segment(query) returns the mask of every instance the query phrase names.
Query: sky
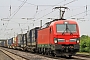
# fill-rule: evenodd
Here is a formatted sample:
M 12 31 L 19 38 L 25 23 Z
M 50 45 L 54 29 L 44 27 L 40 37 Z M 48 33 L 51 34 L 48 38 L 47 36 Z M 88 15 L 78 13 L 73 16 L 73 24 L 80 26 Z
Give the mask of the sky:
M 16 35 L 21 33 L 25 33 L 29 30 L 37 26 L 37 27 L 40 26 L 40 20 L 44 21 L 43 22 L 44 25 L 45 23 L 54 19 L 60 18 L 59 17 L 59 10 L 57 9 L 53 9 L 56 7 L 64 6 L 70 8 L 64 11 L 66 11 L 64 17 L 65 19 L 70 20 L 74 20 L 78 23 L 80 30 L 80 35 L 89 35 L 90 37 L 90 16 L 89 18 L 90 14 L 90 0 L 0 0 L 0 39 L 6 39 L 16 36 Z M 48 19 L 48 18 L 52 18 L 53 19 Z M 72 19 L 73 18 L 75 19 Z

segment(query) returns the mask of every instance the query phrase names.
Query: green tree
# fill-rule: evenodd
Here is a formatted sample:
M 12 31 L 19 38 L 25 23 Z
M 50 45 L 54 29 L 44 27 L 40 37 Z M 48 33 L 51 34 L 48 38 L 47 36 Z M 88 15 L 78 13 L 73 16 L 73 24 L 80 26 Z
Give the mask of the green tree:
M 90 52 L 90 37 L 87 35 L 82 35 L 80 39 L 80 52 Z

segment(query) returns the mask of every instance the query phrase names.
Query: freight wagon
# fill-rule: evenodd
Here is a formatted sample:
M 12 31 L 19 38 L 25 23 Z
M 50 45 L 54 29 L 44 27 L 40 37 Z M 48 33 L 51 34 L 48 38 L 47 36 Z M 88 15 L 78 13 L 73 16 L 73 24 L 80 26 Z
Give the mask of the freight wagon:
M 8 39 L 8 48 L 12 48 L 13 40 L 14 42 L 13 38 L 9 38 L 11 39 Z
M 36 27 L 34 28 L 29 31 L 27 31 L 27 45 L 26 43 L 27 47 L 26 45 L 26 50 L 30 51 L 35 52 L 35 51 L 37 47 L 37 35 L 38 37 L 37 32 L 39 29 L 39 27 Z
M 1 41 L 0 44 L 1 47 L 4 47 L 5 42 L 3 41 Z
M 18 34 L 17 36 L 17 40 L 16 45 L 17 43 L 16 49 L 22 49 L 21 44 L 22 46 L 22 40 L 23 34 Z
M 27 33 L 26 33 L 22 35 L 21 45 L 21 49 L 25 51 L 26 50 L 27 40 Z
M 4 47 L 8 47 L 7 43 L 8 45 L 8 40 L 3 41 L 5 42 Z
M 7 43 L 9 42 L 6 40 L 3 41 L 1 41 L 0 46 L 4 47 L 8 47 Z

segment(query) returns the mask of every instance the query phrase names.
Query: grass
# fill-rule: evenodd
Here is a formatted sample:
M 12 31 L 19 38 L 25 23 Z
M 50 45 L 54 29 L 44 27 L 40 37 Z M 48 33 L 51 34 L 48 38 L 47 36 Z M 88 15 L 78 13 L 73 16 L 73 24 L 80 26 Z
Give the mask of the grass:
M 79 54 L 90 55 L 90 53 L 84 52 L 78 52 L 75 54 Z

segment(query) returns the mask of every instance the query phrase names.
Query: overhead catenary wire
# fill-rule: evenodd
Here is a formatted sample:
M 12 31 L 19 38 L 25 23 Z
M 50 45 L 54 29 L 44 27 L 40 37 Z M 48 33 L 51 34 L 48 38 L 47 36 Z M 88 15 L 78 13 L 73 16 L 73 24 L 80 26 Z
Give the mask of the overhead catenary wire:
M 85 6 L 83 6 L 84 7 L 85 11 L 78 13 L 67 18 L 75 17 L 75 16 L 81 15 L 81 14 L 84 14 L 82 17 L 80 17 L 80 19 L 79 18 L 76 18 L 77 20 L 80 20 L 80 21 L 89 21 L 89 20 L 85 20 L 86 18 L 85 17 L 87 17 L 89 15 L 87 14 L 90 10 L 88 10 L 88 5 L 86 4 Z M 81 20 L 81 19 L 84 19 L 84 20 Z M 74 8 L 73 10 L 75 10 Z M 81 7 L 79 9 L 81 8 Z M 84 13 L 85 13 L 85 14 Z
M 62 1 L 54 5 L 37 5 L 40 6 L 51 6 L 43 10 L 39 10 L 41 11 L 39 12 L 44 11 L 55 6 L 56 6 L 61 3 L 67 1 L 65 0 Z
M 26 3 L 34 6 L 38 6 L 37 5 L 27 2 Z M 25 1 L 17 0 L 23 2 Z
M 37 19 L 40 19 L 50 14 L 52 14 L 50 13 L 52 12 L 48 13 L 43 16 Z M 35 4 L 35 6 L 36 6 L 36 5 Z M 54 12 L 54 11 L 53 10 L 53 12 Z M 38 11 L 38 13 L 39 13 L 39 12 Z
M 86 10 L 88 11 L 84 11 L 80 13 L 73 15 L 67 18 L 70 18 L 74 16 L 80 15 L 84 13 L 89 12 L 90 10 Z
M 52 11 L 48 13 L 37 19 L 37 20 L 42 18 L 54 12 L 55 11 Z M 69 2 L 61 6 L 64 6 L 74 2 L 78 0 L 73 0 Z
M 84 6 L 85 10 L 85 11 L 79 13 L 71 16 L 67 18 L 69 18 L 75 16 L 76 16 L 80 15 L 84 13 L 86 14 L 82 17 L 85 19 L 84 17 L 85 17 L 89 14 L 86 13 L 90 11 L 89 9 L 88 11 L 88 6 L 90 5 L 87 5 L 87 0 L 86 1 L 86 5 Z M 85 21 L 85 20 L 81 20 L 84 21 Z
M 54 5 L 37 5 L 36 12 L 33 17 L 35 18 L 36 14 L 39 14 L 41 12 L 51 8 L 52 7 L 56 6 L 56 5 L 65 1 L 67 1 L 65 0 L 63 1 L 62 1 Z M 50 6 L 50 7 L 43 10 L 38 11 L 40 10 L 38 10 L 39 6 Z
M 6 26 L 4 31 L 5 31 L 9 23 L 9 22 L 16 14 L 21 8 L 22 6 L 23 8 L 23 6 L 26 2 L 28 0 L 24 0 L 24 2 L 18 7 L 17 11 L 13 14 L 11 14 L 11 16 L 9 18 L 8 24 Z
M 33 17 L 35 19 L 36 14 L 40 14 L 39 13 L 46 10 L 57 5 L 58 4 L 64 2 L 65 1 L 67 0 L 62 1 L 54 5 L 49 5 L 50 6 L 52 6 L 43 10 L 39 10 L 41 11 L 39 12 L 38 8 L 40 7 L 38 6 L 48 6 L 48 5 L 37 5 L 36 10 L 36 12 Z M 48 15 L 54 11 L 51 11 L 51 12 L 44 15 L 45 16 L 39 17 L 41 18 Z M 37 21 L 39 19 L 38 17 Z M 33 21 L 35 21 L 34 19 Z
M 76 1 L 79 1 L 77 0 L 73 0 L 63 5 L 64 6 L 65 6 Z
M 46 14 L 39 18 L 37 20 L 42 18 L 54 12 L 55 11 L 51 11 L 51 12 Z M 64 6 L 74 2 L 78 0 L 73 0 L 63 5 Z
M 72 11 L 78 10 L 82 8 L 85 8 L 85 6 L 71 6 L 68 8 L 72 7 L 76 7 L 78 8 L 70 9 L 68 10 L 70 11 L 74 12 Z M 56 16 L 55 14 L 54 18 Z M 74 13 L 72 13 L 72 14 L 73 14 Z
M 38 20 L 54 12 L 55 12 L 53 9 L 52 11 L 48 13 L 37 19 Z
M 24 0 L 24 2 L 22 3 L 14 14 L 11 14 L 10 18 L 8 19 L 11 20 L 21 8 L 22 6 L 23 8 L 23 6 L 26 2 L 28 0 Z M 11 8 L 10 7 L 10 9 L 11 9 Z
M 24 0 L 24 1 L 15 12 L 15 14 L 14 12 L 10 18 L 11 19 L 15 16 L 17 12 L 21 9 L 26 2 L 28 0 Z
M 85 6 L 68 6 L 70 7 L 74 7 L 74 9 L 70 9 L 70 11 L 78 10 L 79 9 L 87 7 Z

